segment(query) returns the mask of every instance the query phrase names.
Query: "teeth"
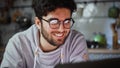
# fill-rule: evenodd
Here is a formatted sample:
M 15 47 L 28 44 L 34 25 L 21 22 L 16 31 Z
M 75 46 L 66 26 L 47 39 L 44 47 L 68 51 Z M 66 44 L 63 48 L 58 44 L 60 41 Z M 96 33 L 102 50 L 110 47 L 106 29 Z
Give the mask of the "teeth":
M 63 36 L 63 34 L 54 34 L 57 36 Z

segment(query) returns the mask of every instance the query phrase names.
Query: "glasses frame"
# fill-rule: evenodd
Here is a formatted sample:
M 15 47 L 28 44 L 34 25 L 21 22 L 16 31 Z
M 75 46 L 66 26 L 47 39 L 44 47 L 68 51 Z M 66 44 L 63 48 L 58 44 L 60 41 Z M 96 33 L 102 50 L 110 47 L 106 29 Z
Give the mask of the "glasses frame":
M 60 20 L 56 18 L 52 18 L 48 20 L 47 20 L 43 18 L 40 19 L 43 20 L 47 22 L 48 23 L 49 23 L 50 28 L 54 29 L 58 29 L 60 27 L 61 21 Z M 63 21 L 62 22 L 65 29 L 69 29 L 73 26 L 74 22 L 73 18 L 69 18 L 67 19 L 66 19 Z M 53 20 L 58 20 L 58 24 L 59 26 L 55 28 L 52 28 L 50 22 L 51 21 Z M 71 24 L 70 22 L 70 27 L 69 28 L 65 27 L 64 21 L 65 22 L 67 20 L 71 20 L 72 22 Z

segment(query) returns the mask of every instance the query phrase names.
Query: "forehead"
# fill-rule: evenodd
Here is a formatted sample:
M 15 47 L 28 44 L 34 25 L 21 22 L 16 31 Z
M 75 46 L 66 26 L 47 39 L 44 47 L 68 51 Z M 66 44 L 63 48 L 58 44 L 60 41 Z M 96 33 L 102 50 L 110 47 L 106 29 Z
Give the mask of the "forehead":
M 49 15 L 43 17 L 47 19 L 52 18 L 57 18 L 61 20 L 63 20 L 67 18 L 70 18 L 71 16 L 71 11 L 69 9 L 65 8 L 57 8 L 56 10 L 49 13 L 47 14 Z

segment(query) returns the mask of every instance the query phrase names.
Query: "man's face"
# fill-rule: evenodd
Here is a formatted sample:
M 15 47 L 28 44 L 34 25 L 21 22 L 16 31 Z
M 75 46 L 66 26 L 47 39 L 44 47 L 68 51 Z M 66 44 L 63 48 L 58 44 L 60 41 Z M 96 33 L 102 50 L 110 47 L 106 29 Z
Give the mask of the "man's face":
M 54 18 L 58 19 L 60 22 L 61 20 L 59 28 L 55 29 L 53 29 L 49 26 L 49 22 L 47 22 L 43 20 L 41 20 L 42 22 L 41 21 L 42 25 L 41 23 L 41 29 L 40 30 L 43 37 L 47 42 L 48 43 L 54 46 L 58 46 L 62 45 L 65 41 L 70 31 L 70 29 L 68 29 L 64 28 L 63 23 L 64 20 L 72 17 L 71 16 L 70 10 L 64 8 L 60 8 L 58 9 L 54 10 L 56 11 L 51 12 L 46 16 L 43 17 L 43 19 L 48 20 Z

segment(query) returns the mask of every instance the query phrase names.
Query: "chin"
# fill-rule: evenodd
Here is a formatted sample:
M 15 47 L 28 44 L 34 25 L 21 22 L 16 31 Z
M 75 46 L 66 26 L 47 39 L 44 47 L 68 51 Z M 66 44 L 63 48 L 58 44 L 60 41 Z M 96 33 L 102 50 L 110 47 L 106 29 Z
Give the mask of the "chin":
M 64 41 L 58 41 L 58 44 L 57 42 L 56 46 L 60 46 L 64 44 Z

